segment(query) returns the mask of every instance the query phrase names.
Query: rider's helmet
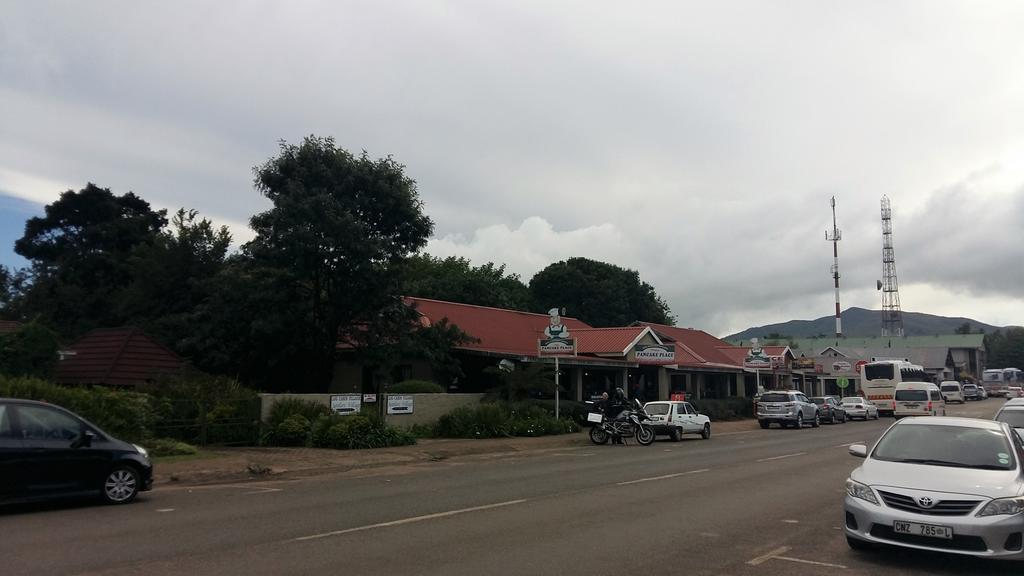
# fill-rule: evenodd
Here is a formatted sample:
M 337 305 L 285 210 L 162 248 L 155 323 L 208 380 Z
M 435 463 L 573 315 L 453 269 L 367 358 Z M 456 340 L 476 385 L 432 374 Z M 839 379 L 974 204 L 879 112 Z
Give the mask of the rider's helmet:
M 622 401 L 626 400 L 626 396 L 624 391 L 622 387 L 617 387 L 615 390 L 615 399 L 621 401 Z

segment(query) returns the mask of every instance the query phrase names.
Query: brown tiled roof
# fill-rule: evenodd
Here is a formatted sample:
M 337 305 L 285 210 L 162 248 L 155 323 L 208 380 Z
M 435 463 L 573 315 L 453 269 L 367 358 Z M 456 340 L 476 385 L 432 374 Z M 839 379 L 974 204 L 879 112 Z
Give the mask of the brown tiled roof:
M 73 354 L 58 362 L 55 379 L 60 384 L 99 384 L 115 386 L 134 386 L 151 380 L 160 373 L 178 373 L 184 365 L 183 360 L 172 351 L 155 341 L 137 328 L 125 327 L 108 329 L 97 329 L 87 334 L 69 348 Z
M 732 352 L 735 347 L 701 330 L 692 329 L 638 321 L 638 325 L 651 327 L 656 333 L 667 337 L 681 344 L 701 363 L 705 363 L 738 367 L 742 367 L 745 350 L 738 360 Z
M 581 354 L 614 354 L 623 355 L 627 352 L 627 348 L 643 334 L 646 327 L 632 327 L 595 328 L 571 330 L 570 336 L 576 339 L 577 352 Z

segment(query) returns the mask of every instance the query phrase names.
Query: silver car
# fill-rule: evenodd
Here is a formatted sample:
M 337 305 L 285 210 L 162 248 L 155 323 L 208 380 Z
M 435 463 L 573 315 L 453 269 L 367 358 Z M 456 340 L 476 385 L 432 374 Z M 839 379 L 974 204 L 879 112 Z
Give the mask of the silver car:
M 818 406 L 799 391 L 792 390 L 790 391 L 776 391 L 766 392 L 759 397 L 757 404 L 757 417 L 761 428 L 766 429 L 774 422 L 783 427 L 803 428 L 805 424 L 810 424 L 816 428 L 820 425 Z
M 846 410 L 849 419 L 860 418 L 864 420 L 873 419 L 878 419 L 878 408 L 869 400 L 863 397 L 844 397 L 841 401 L 843 406 Z
M 1007 424 L 988 420 L 948 417 L 905 418 L 892 425 L 869 453 L 864 444 L 850 446 L 849 453 L 866 459 L 864 463 L 853 471 L 846 483 L 845 512 L 845 532 L 849 546 L 854 549 L 865 549 L 878 544 L 993 558 L 1024 559 L 1024 478 L 1020 458 L 1024 448 L 1020 439 Z

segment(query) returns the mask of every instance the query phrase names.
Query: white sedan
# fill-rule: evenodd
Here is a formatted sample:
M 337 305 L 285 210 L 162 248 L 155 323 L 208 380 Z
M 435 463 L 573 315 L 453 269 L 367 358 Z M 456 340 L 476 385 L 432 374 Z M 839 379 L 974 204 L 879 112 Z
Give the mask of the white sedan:
M 675 441 L 680 441 L 683 434 L 699 434 L 705 439 L 710 439 L 711 433 L 710 418 L 698 412 L 689 402 L 679 401 L 655 401 L 644 404 L 644 410 L 651 419 L 650 424 L 657 434 L 668 435 Z
M 844 397 L 841 401 L 843 407 L 846 411 L 848 419 L 860 418 L 864 420 L 873 419 L 878 419 L 878 408 L 868 399 L 861 397 Z

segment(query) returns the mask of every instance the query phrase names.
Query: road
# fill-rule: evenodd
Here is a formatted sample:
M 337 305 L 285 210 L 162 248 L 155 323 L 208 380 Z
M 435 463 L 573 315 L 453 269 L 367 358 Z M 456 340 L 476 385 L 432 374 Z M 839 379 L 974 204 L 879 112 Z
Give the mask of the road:
M 606 574 L 787 575 L 1021 574 L 1021 565 L 902 551 L 852 552 L 840 531 L 845 478 L 860 461 L 846 453 L 849 443 L 875 441 L 891 422 L 886 419 L 799 430 L 774 428 L 673 442 L 660 440 L 652 446 L 593 446 L 553 451 L 461 459 L 301 479 L 189 488 L 168 486 L 143 495 L 132 505 L 113 507 L 82 503 L 8 508 L 0 512 L 0 572 L 3 576 L 82 574 L 96 575 L 173 574 L 210 575 L 388 574 L 447 575 L 602 575 Z M 1002 402 L 995 399 L 949 408 L 950 415 L 990 417 Z

